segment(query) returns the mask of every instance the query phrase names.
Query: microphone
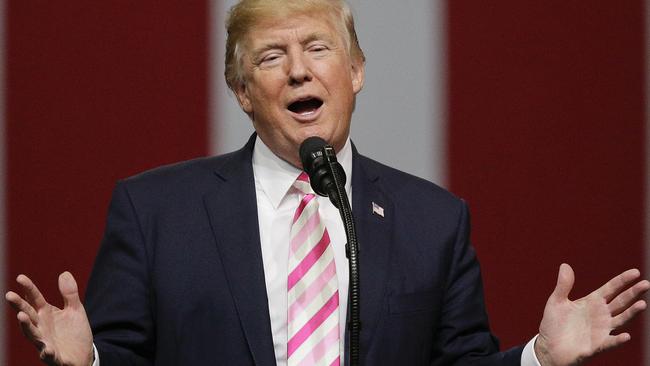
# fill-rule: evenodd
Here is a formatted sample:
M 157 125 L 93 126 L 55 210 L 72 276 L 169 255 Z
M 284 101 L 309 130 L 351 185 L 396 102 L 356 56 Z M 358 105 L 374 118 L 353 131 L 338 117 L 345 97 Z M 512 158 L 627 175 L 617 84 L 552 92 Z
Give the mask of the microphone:
M 329 197 L 331 202 L 338 208 L 340 208 L 339 203 L 340 201 L 335 179 L 335 177 L 341 187 L 344 187 L 346 179 L 345 173 L 341 166 L 336 159 L 336 154 L 332 146 L 328 145 L 326 141 L 319 137 L 314 136 L 306 139 L 302 142 L 299 151 L 300 158 L 303 165 L 303 170 L 309 175 L 311 188 L 318 194 L 325 197 Z
M 346 237 L 348 241 L 345 246 L 349 267 L 349 296 L 348 301 L 349 309 L 348 328 L 350 332 L 350 365 L 355 366 L 360 365 L 360 333 L 361 329 L 360 304 L 359 247 L 351 207 L 345 189 L 345 174 L 341 166 L 337 161 L 334 149 L 321 138 L 315 136 L 305 139 L 302 143 L 299 150 L 300 159 L 303 165 L 303 169 L 309 176 L 311 186 L 316 193 L 322 196 L 328 196 L 330 200 L 339 211 L 345 229 Z

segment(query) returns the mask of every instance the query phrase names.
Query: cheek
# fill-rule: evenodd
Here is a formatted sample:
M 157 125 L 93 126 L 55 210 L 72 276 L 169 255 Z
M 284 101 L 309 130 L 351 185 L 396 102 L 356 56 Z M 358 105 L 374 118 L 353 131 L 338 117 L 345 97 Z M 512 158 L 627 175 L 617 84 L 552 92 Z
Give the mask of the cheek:
M 251 89 L 251 97 L 256 100 L 257 104 L 266 104 L 280 100 L 280 98 L 283 88 L 283 81 L 276 77 L 270 75 L 263 78 L 261 77 L 256 78 L 257 80 L 252 84 Z
M 270 98 L 268 95 L 258 95 L 260 96 L 255 96 L 255 100 L 253 106 L 256 115 L 261 116 L 263 115 L 268 116 L 263 119 L 269 119 L 270 115 L 279 113 L 277 105 L 274 98 Z

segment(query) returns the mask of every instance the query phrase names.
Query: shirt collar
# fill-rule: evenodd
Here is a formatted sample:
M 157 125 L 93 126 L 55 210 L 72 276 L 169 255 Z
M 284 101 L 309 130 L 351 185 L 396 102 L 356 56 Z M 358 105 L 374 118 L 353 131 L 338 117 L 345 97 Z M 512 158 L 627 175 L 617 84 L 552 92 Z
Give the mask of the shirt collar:
M 253 150 L 252 163 L 256 186 L 262 189 L 275 209 L 277 209 L 282 200 L 286 195 L 301 171 L 297 168 L 275 155 L 262 140 L 257 136 Z M 349 197 L 351 193 L 352 161 L 352 152 L 350 139 L 348 138 L 343 148 L 337 154 L 337 160 L 341 165 L 346 174 L 346 179 L 345 190 Z

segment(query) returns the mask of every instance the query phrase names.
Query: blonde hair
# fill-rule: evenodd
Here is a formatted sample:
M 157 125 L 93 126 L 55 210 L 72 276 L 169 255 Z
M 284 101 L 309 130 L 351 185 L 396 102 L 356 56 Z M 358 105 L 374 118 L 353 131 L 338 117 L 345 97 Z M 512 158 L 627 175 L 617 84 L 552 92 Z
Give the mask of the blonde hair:
M 225 60 L 225 77 L 227 85 L 233 90 L 244 82 L 242 68 L 243 48 L 242 43 L 248 31 L 263 20 L 285 18 L 290 15 L 301 14 L 316 14 L 320 13 L 331 14 L 339 31 L 343 36 L 349 54 L 354 62 L 365 62 L 365 57 L 360 47 L 354 26 L 354 21 L 350 7 L 344 0 L 241 0 L 231 8 L 226 21 L 227 38 Z

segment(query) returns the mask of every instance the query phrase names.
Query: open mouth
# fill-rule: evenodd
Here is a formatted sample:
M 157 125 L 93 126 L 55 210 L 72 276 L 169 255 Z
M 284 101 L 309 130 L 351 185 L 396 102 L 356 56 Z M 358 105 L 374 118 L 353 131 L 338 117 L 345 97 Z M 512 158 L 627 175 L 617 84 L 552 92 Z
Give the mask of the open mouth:
M 301 100 L 291 103 L 287 108 L 292 112 L 301 115 L 308 115 L 316 112 L 322 105 L 323 101 L 317 98 L 309 98 L 307 99 Z

